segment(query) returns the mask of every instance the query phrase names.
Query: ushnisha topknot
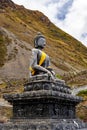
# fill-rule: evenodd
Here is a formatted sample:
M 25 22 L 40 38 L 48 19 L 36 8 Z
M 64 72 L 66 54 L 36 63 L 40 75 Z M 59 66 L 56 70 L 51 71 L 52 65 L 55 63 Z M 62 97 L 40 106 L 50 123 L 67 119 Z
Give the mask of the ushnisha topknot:
M 44 34 L 43 36 L 41 32 L 38 32 L 34 39 L 34 47 L 37 48 L 39 47 L 44 48 L 45 44 L 46 44 L 46 40 Z

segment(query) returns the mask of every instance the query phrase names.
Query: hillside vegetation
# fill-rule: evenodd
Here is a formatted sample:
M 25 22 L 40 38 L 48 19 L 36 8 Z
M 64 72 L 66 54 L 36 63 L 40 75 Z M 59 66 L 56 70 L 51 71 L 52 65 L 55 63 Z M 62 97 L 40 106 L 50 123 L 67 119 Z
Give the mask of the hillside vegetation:
M 5 46 L 6 39 L 3 39 L 5 38 L 1 35 L 3 34 L 0 34 L 0 67 L 2 67 L 4 65 L 6 53 L 7 52 L 6 45 Z
M 15 5 L 15 7 L 11 6 L 13 7 L 8 6 L 2 9 L 1 8 L 2 12 L 0 14 L 0 26 L 1 26 L 15 34 L 18 38 L 24 41 L 25 41 L 33 46 L 33 39 L 36 34 L 38 31 L 42 32 L 45 36 L 47 40 L 47 47 L 45 51 L 50 55 L 52 62 L 52 63 L 62 71 L 65 72 L 74 71 L 78 72 L 82 70 L 87 69 L 87 48 L 74 38 L 58 28 L 53 24 L 51 23 L 47 17 L 43 14 L 41 12 L 28 10 L 23 7 L 24 6 L 19 6 Z
M 59 77 L 62 77 L 68 83 L 72 86 L 73 85 L 80 85 L 82 82 L 82 86 L 83 85 L 87 83 L 87 48 L 80 42 L 54 25 L 44 14 L 38 11 L 34 11 L 26 9 L 22 6 L 17 5 L 15 4 L 10 0 L 1 0 L 0 3 L 0 27 L 1 25 L 0 34 L 0 46 L 1 44 L 0 51 L 1 55 L 0 56 L 0 63 L 1 69 L 0 77 L 2 78 L 6 77 L 13 78 L 17 77 L 22 78 L 28 78 L 28 69 L 30 56 L 30 52 L 33 46 L 33 40 L 37 32 L 42 32 L 45 36 L 47 40 L 47 45 L 44 51 L 46 51 L 51 58 L 52 66 Z M 83 72 L 83 70 L 85 74 L 83 77 L 83 74 L 77 78 L 75 77 L 78 77 L 79 73 Z M 1 73 L 3 73 L 3 76 L 1 76 Z M 20 68 L 19 63 L 19 61 L 21 66 Z M 10 69 L 9 71 L 9 67 L 10 65 Z M 14 67 L 15 65 L 15 69 L 13 69 Z M 84 76 L 84 80 L 83 82 L 83 78 Z M 81 82 L 81 83 L 78 82 L 82 81 Z
M 77 116 L 78 116 L 86 122 L 87 122 L 87 90 L 84 90 L 80 92 L 79 91 L 78 96 L 82 96 L 84 100 L 84 101 L 77 106 Z
M 29 61 L 31 54 L 31 50 L 33 46 L 33 40 L 37 32 L 42 32 L 45 36 L 47 40 L 47 44 L 45 50 L 43 51 L 47 52 L 51 59 L 52 66 L 57 75 L 57 77 L 60 77 L 65 80 L 68 84 L 72 86 L 76 85 L 78 86 L 87 84 L 87 48 L 80 42 L 54 25 L 44 14 L 38 11 L 34 11 L 26 9 L 22 6 L 17 5 L 15 4 L 10 0 L 1 0 L 0 3 L 0 78 L 3 79 L 21 79 L 25 78 L 28 79 L 28 71 Z
M 26 9 L 22 6 L 17 5 L 15 4 L 10 0 L 0 0 L 0 97 L 2 98 L 3 94 L 8 93 L 15 93 L 23 91 L 23 83 L 24 83 L 28 80 L 29 72 L 28 73 L 29 62 L 31 54 L 31 50 L 33 47 L 33 40 L 37 32 L 41 32 L 45 36 L 47 40 L 47 44 L 45 49 L 44 51 L 50 56 L 52 65 L 53 68 L 56 73 L 57 77 L 64 79 L 71 87 L 76 86 L 87 85 L 87 49 L 82 43 L 71 36 L 57 27 L 42 13 L 38 11 L 34 11 Z M 87 104 L 86 102 L 85 107 Z

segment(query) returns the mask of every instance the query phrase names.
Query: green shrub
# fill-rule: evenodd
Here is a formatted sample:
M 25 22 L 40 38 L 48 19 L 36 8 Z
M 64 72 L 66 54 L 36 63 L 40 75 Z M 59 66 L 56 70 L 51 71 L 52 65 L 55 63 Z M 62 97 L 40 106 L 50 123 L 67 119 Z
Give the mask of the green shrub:
M 58 74 L 56 74 L 56 77 L 60 79 L 62 79 L 62 76 Z
M 83 90 L 79 92 L 78 95 L 79 96 L 87 96 L 87 90 Z

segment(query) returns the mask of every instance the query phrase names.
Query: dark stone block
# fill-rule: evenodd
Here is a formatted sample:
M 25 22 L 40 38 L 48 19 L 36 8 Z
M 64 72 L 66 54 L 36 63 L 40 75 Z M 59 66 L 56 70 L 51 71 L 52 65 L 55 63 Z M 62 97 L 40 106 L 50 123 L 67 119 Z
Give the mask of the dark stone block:
M 4 98 L 10 102 L 13 106 L 13 116 L 11 120 L 6 124 L 0 124 L 0 130 L 77 130 L 83 128 L 87 128 L 85 123 L 84 123 L 81 121 L 76 119 L 76 113 L 75 108 L 78 103 L 82 101 L 82 97 L 81 99 L 80 97 L 71 95 L 71 91 L 69 87 L 62 81 L 61 80 L 57 81 L 48 80 L 47 74 L 43 76 L 37 76 L 30 79 L 30 82 L 24 85 L 24 92 L 23 92 L 19 94 L 8 94 L 4 95 Z

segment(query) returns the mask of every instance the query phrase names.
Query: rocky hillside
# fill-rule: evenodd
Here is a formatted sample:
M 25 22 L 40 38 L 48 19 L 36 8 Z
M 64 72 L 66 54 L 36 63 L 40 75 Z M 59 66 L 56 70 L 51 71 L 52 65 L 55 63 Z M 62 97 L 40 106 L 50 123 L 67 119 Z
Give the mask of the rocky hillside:
M 31 45 L 23 41 L 17 39 L 17 37 L 11 32 L 10 32 L 4 28 L 0 27 L 0 42 L 1 46 L 0 51 L 1 52 L 0 59 L 1 63 L 0 61 L 0 77 L 4 79 L 6 76 L 9 79 L 16 78 L 14 79 L 19 79 L 28 77 L 28 72 L 29 60 L 31 49 L 32 48 Z
M 57 75 L 61 75 L 67 82 L 68 78 L 73 77 L 70 75 L 74 73 L 78 74 L 80 71 L 84 71 L 87 70 L 87 48 L 74 38 L 55 26 L 45 15 L 38 11 L 34 11 L 28 10 L 21 6 L 15 4 L 10 0 L 0 0 L 0 78 L 3 79 L 7 79 L 5 78 L 12 79 L 16 78 L 19 79 L 24 78 L 28 78 L 28 69 L 31 50 L 33 46 L 33 39 L 37 32 L 39 31 L 43 33 L 46 37 L 47 41 L 47 46 L 45 50 L 51 58 L 52 65 L 57 74 Z
M 28 73 L 29 62 L 31 54 L 31 50 L 33 46 L 33 39 L 37 32 L 42 32 L 45 36 L 47 40 L 47 45 L 44 51 L 48 53 L 48 54 L 51 58 L 52 66 L 54 69 L 56 73 L 57 77 L 63 78 L 69 84 L 73 86 L 76 85 L 87 85 L 87 48 L 80 42 L 74 38 L 57 27 L 52 23 L 50 21 L 44 14 L 38 11 L 34 11 L 25 9 L 23 6 L 20 6 L 15 4 L 10 0 L 0 0 L 0 96 L 1 98 L 4 93 L 17 93 L 23 91 L 23 85 L 22 85 L 28 78 L 29 71 Z M 6 111 L 8 106 L 5 109 L 5 103 L 3 100 L 4 104 L 1 109 L 0 112 L 2 116 L 5 111 Z M 7 116 L 11 115 L 11 114 L 8 109 L 8 114 Z M 2 104 L 0 100 L 0 105 Z

